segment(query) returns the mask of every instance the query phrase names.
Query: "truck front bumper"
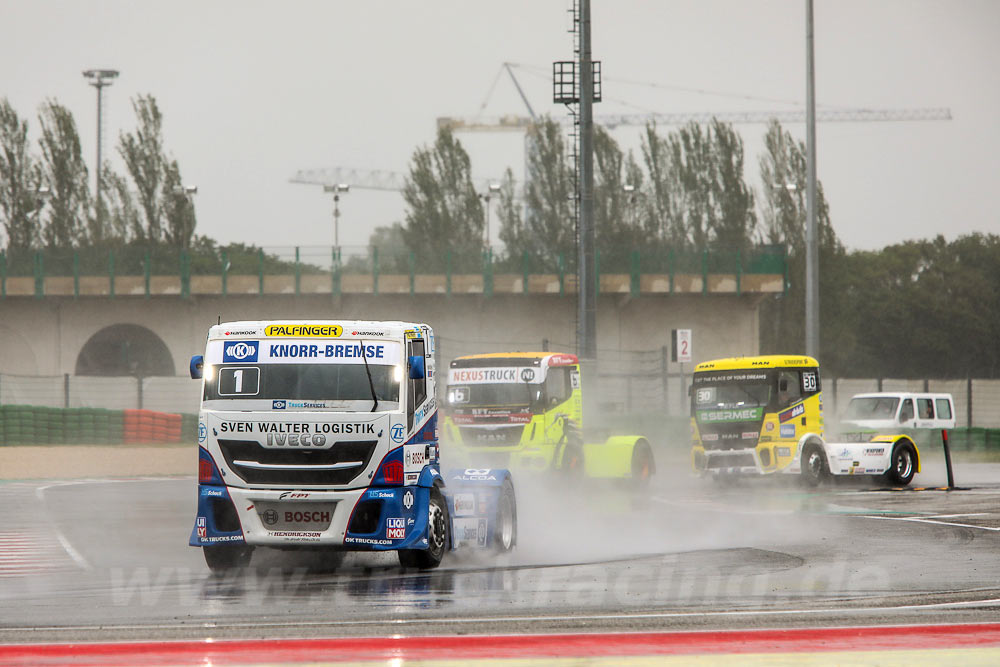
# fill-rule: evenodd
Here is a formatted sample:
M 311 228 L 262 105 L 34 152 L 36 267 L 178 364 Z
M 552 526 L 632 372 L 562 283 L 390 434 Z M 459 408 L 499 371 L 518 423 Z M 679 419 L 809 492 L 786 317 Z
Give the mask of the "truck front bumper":
M 349 550 L 385 550 L 426 548 L 426 535 L 429 489 L 425 487 L 409 486 L 340 490 L 283 490 L 255 489 L 199 484 L 198 511 L 190 542 L 193 547 L 231 543 L 275 547 L 337 547 Z

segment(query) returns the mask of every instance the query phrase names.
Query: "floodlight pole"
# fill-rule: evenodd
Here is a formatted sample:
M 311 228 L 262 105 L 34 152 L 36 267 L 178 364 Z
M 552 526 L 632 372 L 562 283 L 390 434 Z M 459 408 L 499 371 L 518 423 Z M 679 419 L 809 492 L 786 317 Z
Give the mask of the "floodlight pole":
M 103 212 L 102 203 L 102 180 L 101 176 L 102 156 L 102 88 L 111 85 L 114 79 L 118 77 L 120 71 L 108 69 L 91 69 L 83 72 L 84 77 L 89 80 L 89 84 L 95 87 L 97 91 L 97 141 L 95 175 L 95 186 L 96 206 L 95 213 L 99 219 Z
M 806 0 L 807 70 L 807 199 L 806 244 L 806 285 L 805 304 L 806 352 L 809 356 L 818 357 L 820 352 L 819 337 L 819 273 L 818 236 L 816 226 L 816 141 L 815 96 L 814 42 L 813 23 L 813 0 Z
M 580 353 L 584 359 L 595 360 L 597 356 L 596 308 L 596 288 L 593 171 L 593 119 L 594 81 L 591 42 L 591 23 L 590 0 L 580 0 L 579 104 L 580 138 L 580 230 L 578 283 L 580 335 Z
M 339 205 L 340 195 L 343 193 L 348 193 L 351 185 L 342 183 L 330 185 L 324 185 L 324 191 L 328 193 L 333 193 L 334 197 L 334 246 L 339 248 L 339 217 L 340 219 Z
M 480 197 L 485 203 L 486 208 L 485 225 L 484 248 L 489 248 L 490 244 L 490 206 L 491 200 L 496 193 L 499 193 L 501 186 L 497 183 L 489 183 L 485 192 L 480 195 Z

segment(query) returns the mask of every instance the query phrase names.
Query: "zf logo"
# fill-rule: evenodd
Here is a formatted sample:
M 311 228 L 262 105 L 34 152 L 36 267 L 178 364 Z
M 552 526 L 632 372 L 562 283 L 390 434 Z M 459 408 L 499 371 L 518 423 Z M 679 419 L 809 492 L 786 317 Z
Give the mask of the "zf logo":
M 223 357 L 223 362 L 237 362 L 241 361 L 252 362 L 256 362 L 258 357 L 258 341 L 241 341 L 239 342 L 228 342 L 224 344 Z
M 391 427 L 390 432 L 390 436 L 393 442 L 398 443 L 404 442 L 405 433 L 404 428 L 402 424 L 396 424 Z

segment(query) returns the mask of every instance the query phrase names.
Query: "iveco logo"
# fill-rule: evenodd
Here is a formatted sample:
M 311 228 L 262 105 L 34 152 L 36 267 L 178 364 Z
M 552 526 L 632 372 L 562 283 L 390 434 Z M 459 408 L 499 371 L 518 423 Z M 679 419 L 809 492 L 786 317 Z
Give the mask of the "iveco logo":
M 224 344 L 223 353 L 223 362 L 237 362 L 241 361 L 256 362 L 258 354 L 258 341 L 239 341 Z

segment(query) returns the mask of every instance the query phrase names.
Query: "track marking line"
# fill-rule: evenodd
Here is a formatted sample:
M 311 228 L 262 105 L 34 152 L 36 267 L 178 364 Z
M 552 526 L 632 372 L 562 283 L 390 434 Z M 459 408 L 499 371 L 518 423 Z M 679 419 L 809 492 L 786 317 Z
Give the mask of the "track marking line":
M 946 526 L 983 530 L 993 532 L 1000 532 L 1000 527 L 982 526 L 978 525 L 953 522 L 930 520 L 930 518 L 920 517 L 907 517 L 895 516 L 873 515 L 854 515 L 858 518 L 898 521 L 904 521 L 920 523 L 927 525 Z
M 935 609 L 959 608 L 969 606 L 1000 606 L 1000 597 L 965 601 L 887 606 L 740 610 L 705 612 L 641 612 L 614 614 L 547 615 L 541 616 L 447 617 L 410 619 L 404 618 L 387 619 L 311 621 L 253 621 L 252 628 L 337 627 L 350 627 L 370 625 L 383 625 L 389 627 L 423 626 L 428 624 L 459 625 L 541 621 L 550 622 L 667 619 L 721 618 L 747 616 L 773 617 L 823 614 L 838 615 L 881 614 L 898 611 L 917 611 Z M 210 622 L 201 623 L 153 624 L 115 624 L 60 626 L 35 626 L 32 630 L 88 631 L 103 630 L 169 630 L 199 628 L 209 630 L 228 630 L 248 627 L 243 623 Z M 934 627 L 934 624 L 915 624 L 907 627 L 923 626 Z
M 78 567 L 85 570 L 89 570 L 93 569 L 90 564 L 79 551 L 74 548 L 68 539 L 62 532 L 48 511 L 45 503 L 44 492 L 48 489 L 54 487 L 68 485 L 63 483 L 54 483 L 36 487 L 35 494 L 41 504 L 41 508 L 45 513 L 48 519 L 55 537 L 59 543 Z

